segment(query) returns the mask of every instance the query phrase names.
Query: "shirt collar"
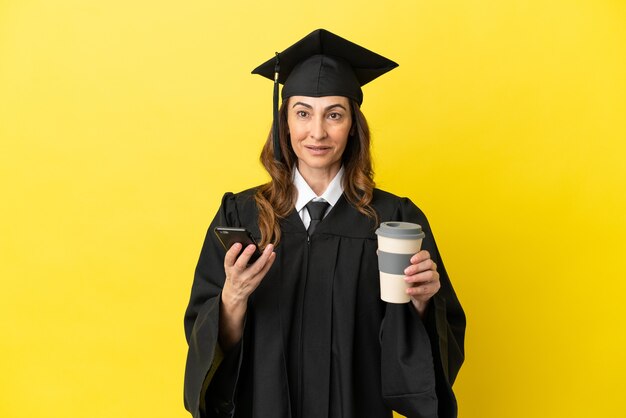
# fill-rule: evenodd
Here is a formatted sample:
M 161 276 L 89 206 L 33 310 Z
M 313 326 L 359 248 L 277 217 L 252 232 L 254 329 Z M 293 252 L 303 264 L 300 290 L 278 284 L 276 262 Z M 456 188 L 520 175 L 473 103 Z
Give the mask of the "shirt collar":
M 298 197 L 295 204 L 295 208 L 297 212 L 301 211 L 308 202 L 314 199 L 323 199 L 331 205 L 332 208 L 337 203 L 343 193 L 343 185 L 344 167 L 342 166 L 327 188 L 321 196 L 317 196 L 300 173 L 296 166 L 294 170 L 293 182 L 298 192 Z

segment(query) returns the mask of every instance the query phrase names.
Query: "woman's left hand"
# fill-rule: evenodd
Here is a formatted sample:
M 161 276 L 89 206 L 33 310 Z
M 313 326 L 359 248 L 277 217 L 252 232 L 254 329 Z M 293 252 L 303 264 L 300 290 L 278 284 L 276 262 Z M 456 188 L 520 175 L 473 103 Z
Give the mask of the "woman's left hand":
M 406 276 L 404 280 L 412 286 L 407 289 L 407 293 L 411 296 L 411 301 L 418 313 L 423 317 L 430 299 L 438 292 L 441 287 L 436 265 L 432 260 L 428 251 L 423 250 L 415 254 L 411 259 L 411 265 L 404 270 Z

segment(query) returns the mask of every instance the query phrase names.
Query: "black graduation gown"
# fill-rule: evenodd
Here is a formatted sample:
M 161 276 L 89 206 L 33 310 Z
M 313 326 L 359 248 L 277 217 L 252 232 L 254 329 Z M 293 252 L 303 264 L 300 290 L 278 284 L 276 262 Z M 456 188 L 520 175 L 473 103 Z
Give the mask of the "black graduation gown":
M 214 226 L 247 227 L 256 239 L 260 237 L 257 221 L 258 213 L 253 197 L 255 188 L 237 194 L 225 193 L 220 208 L 207 233 L 196 270 L 189 304 L 185 317 L 185 330 L 189 347 L 185 376 L 184 398 L 186 407 L 194 417 L 317 418 L 390 418 L 394 410 L 410 418 L 457 417 L 457 405 L 451 386 L 463 361 L 465 316 L 449 280 L 425 215 L 410 201 L 376 189 L 372 204 L 383 221 L 406 221 L 420 224 L 426 234 L 422 248 L 429 251 L 440 272 L 441 290 L 431 299 L 425 318 L 421 319 L 411 304 L 388 304 L 381 301 L 380 296 L 375 225 L 351 206 L 343 196 L 318 226 L 309 241 L 303 224 L 295 210 L 281 223 L 282 237 L 274 264 L 249 300 L 242 341 L 225 354 L 217 344 L 220 293 L 224 280 L 223 262 L 225 251 L 214 235 Z

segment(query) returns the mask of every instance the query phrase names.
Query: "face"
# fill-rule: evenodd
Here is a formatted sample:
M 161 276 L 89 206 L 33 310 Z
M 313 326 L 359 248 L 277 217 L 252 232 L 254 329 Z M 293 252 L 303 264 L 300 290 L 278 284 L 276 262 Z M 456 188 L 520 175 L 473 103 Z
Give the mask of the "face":
M 342 155 L 346 147 L 352 124 L 352 117 L 348 98 L 339 96 L 312 97 L 304 96 L 294 96 L 289 98 L 288 107 L 288 125 L 292 147 L 298 159 L 298 169 L 303 174 L 324 174 L 334 176 L 340 169 Z

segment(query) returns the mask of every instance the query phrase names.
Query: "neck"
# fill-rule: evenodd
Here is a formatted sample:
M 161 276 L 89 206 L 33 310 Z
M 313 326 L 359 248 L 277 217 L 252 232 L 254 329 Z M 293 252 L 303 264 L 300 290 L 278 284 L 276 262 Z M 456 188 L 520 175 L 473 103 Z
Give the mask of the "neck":
M 325 192 L 329 185 L 340 170 L 341 166 L 342 165 L 338 164 L 337 165 L 320 169 L 316 169 L 304 166 L 305 165 L 299 165 L 298 169 L 301 175 L 317 196 L 321 196 Z

